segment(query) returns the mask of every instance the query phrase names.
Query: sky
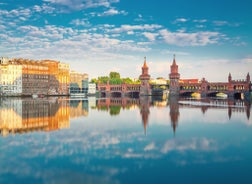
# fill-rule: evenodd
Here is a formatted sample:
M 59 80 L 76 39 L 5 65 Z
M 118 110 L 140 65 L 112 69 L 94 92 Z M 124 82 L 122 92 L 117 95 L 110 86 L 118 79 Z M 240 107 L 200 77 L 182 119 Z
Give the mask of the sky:
M 37 60 L 50 59 L 70 64 L 71 70 L 88 74 L 90 79 L 100 76 L 108 76 L 111 71 L 119 72 L 122 77 L 138 78 L 141 73 L 141 69 L 145 57 L 149 68 L 149 72 L 152 78 L 163 77 L 168 79 L 173 58 L 175 54 L 181 77 L 185 79 L 192 78 L 202 79 L 204 77 L 209 81 L 227 81 L 229 71 L 234 79 L 245 79 L 248 72 L 252 73 L 252 15 L 251 11 L 252 5 L 252 0 L 223 0 L 219 1 L 205 0 L 178 0 L 174 1 L 156 0 L 35 0 L 1 0 L 0 5 L 0 56 L 12 58 L 24 58 Z

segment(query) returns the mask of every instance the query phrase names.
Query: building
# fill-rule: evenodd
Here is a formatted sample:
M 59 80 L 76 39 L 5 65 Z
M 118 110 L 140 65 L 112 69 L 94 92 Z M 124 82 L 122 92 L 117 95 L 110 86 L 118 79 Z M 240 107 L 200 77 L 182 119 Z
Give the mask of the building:
M 178 72 L 178 65 L 176 64 L 175 55 L 174 56 L 174 57 L 172 65 L 170 67 L 171 73 L 169 74 L 170 84 L 170 95 L 175 95 L 179 94 L 179 84 L 180 74 Z
M 69 95 L 69 87 L 70 79 L 69 64 L 61 63 L 59 61 L 47 60 L 38 61 L 19 58 L 17 60 L 16 58 L 12 59 L 1 57 L 0 60 L 0 95 L 9 96 L 21 96 L 44 95 Z
M 48 73 L 49 73 L 47 65 L 39 61 L 24 59 L 20 59 L 22 58 L 16 59 L 14 58 L 9 61 L 9 65 L 17 64 L 22 66 L 22 91 L 21 95 L 24 96 L 30 96 L 35 94 L 38 95 L 46 95 L 48 91 Z
M 96 93 L 96 84 L 94 83 L 89 83 L 88 86 L 88 95 L 95 95 Z
M 0 95 L 13 96 L 17 96 L 21 95 L 22 91 L 22 66 L 18 64 L 10 64 L 12 65 L 5 64 L 1 64 L 0 67 Z
M 70 74 L 70 95 L 74 96 L 78 95 L 76 96 L 80 95 L 84 96 L 87 92 L 88 84 L 88 74 L 79 73 L 75 71 L 71 71 Z
M 59 77 L 59 61 L 49 60 L 42 60 L 42 63 L 47 65 L 48 69 L 48 95 L 58 95 L 59 93 L 60 83 L 58 79 Z
M 70 76 L 70 65 L 68 64 L 63 63 L 59 63 L 59 68 L 58 66 L 59 71 L 58 73 L 59 89 L 59 94 L 62 95 L 68 95 L 69 93 Z
M 151 95 L 151 91 L 149 83 L 150 77 L 149 72 L 148 74 L 148 69 L 149 69 L 146 63 L 146 56 L 144 59 L 144 63 L 142 67 L 142 73 L 139 77 L 139 79 L 141 82 L 140 88 L 140 92 L 139 94 L 140 96 Z

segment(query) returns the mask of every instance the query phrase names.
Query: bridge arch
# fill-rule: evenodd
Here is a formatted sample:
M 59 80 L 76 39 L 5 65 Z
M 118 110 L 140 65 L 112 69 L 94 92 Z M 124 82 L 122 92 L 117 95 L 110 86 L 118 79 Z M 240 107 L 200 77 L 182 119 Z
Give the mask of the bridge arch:
M 192 94 L 196 92 L 193 91 L 187 91 L 180 93 L 180 96 L 185 97 L 192 97 Z
M 244 93 L 242 92 L 235 92 L 234 95 L 234 99 L 244 99 Z
M 140 93 L 139 91 L 129 91 L 131 92 L 127 92 L 125 95 L 125 96 L 133 98 L 138 98 Z
M 117 91 L 115 92 L 111 92 L 111 95 L 109 96 L 114 97 L 122 97 L 122 93 Z

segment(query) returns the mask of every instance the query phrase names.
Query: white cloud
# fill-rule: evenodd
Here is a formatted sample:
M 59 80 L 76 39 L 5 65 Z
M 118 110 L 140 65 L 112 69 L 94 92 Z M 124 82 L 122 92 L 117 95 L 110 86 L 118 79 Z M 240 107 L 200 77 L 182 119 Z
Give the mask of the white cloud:
M 70 24 L 77 26 L 90 26 L 90 22 L 86 19 L 75 19 L 71 21 Z
M 178 140 L 176 139 L 172 140 L 168 140 L 161 149 L 161 152 L 165 154 L 172 151 L 178 151 L 182 152 L 190 150 L 201 150 L 210 151 L 217 150 L 217 146 L 215 141 L 210 139 L 204 138 L 192 138 L 188 140 Z
M 195 19 L 197 20 L 192 20 L 194 21 L 192 22 L 203 23 L 207 22 L 207 19 Z
M 110 16 L 122 14 L 123 15 L 127 15 L 127 12 L 123 11 L 125 10 L 119 11 L 114 8 L 110 8 L 109 10 L 105 11 L 102 13 L 97 13 L 98 16 Z
M 185 18 L 179 18 L 175 20 L 176 24 L 178 22 L 187 22 L 189 20 Z
M 144 32 L 142 33 L 147 39 L 148 37 L 149 41 L 155 41 L 157 35 L 158 37 L 158 34 L 156 33 Z
M 110 7 L 112 3 L 117 3 L 120 1 L 118 0 L 43 0 L 50 3 L 59 5 L 67 7 L 73 10 L 78 10 L 90 8 L 103 7 Z
M 144 149 L 144 151 L 150 151 L 155 149 L 155 144 L 156 143 L 152 142 L 151 143 L 147 145 Z
M 226 21 L 213 21 L 213 24 L 217 26 L 222 26 L 230 24 Z
M 112 29 L 111 32 L 115 32 L 117 33 L 130 31 L 137 30 L 155 30 L 161 28 L 162 28 L 162 26 L 157 24 L 146 24 L 142 25 L 121 25 L 121 27 Z
M 245 63 L 252 64 L 252 58 L 245 58 L 241 60 L 244 62 Z
M 159 31 L 160 34 L 166 43 L 168 44 L 180 46 L 205 46 L 205 45 L 218 43 L 219 37 L 220 39 L 221 34 L 217 32 L 209 32 L 211 31 L 201 32 L 190 33 L 180 32 L 171 32 L 166 29 L 164 29 Z

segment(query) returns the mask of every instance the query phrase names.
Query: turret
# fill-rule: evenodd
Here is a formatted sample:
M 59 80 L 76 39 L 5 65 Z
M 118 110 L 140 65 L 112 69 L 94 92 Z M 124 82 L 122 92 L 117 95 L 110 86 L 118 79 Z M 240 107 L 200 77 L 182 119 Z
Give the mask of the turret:
M 180 74 L 178 72 L 178 65 L 176 63 L 175 56 L 174 54 L 173 62 L 171 66 L 170 67 L 171 72 L 170 72 L 169 76 L 170 82 L 170 95 L 178 95 L 179 93 L 179 84 Z
M 228 78 L 228 82 L 231 82 L 232 81 L 232 77 L 230 72 Z
M 149 69 L 146 63 L 146 57 L 144 57 L 144 63 L 142 67 L 142 73 L 139 77 L 140 81 L 141 81 L 140 92 L 140 96 L 147 96 L 151 94 L 149 82 L 150 78 L 150 76 L 148 72 L 148 68 Z
M 246 77 L 246 80 L 249 84 L 250 82 L 250 77 L 249 72 Z

